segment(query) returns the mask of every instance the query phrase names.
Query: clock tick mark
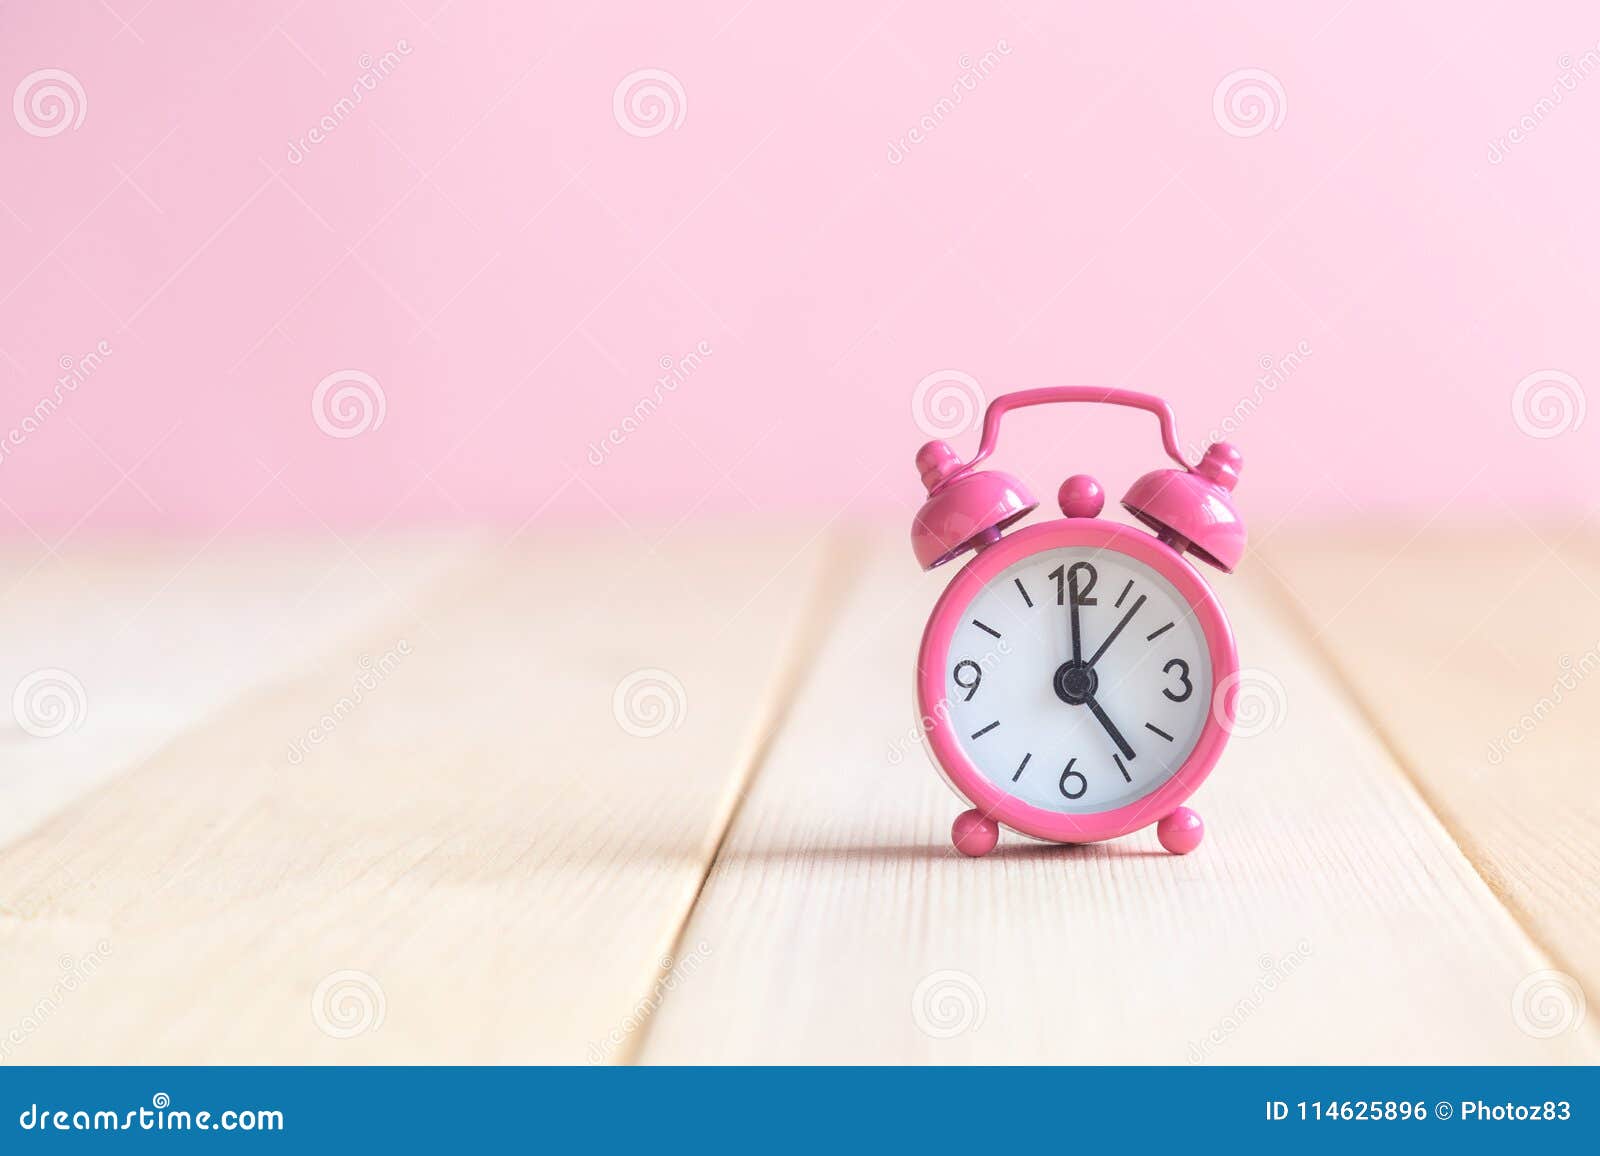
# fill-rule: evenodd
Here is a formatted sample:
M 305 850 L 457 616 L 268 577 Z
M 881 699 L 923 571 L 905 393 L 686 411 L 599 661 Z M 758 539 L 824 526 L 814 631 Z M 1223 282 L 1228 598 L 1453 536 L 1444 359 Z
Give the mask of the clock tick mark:
M 1169 742 L 1173 741 L 1173 736 L 1153 724 L 1147 722 L 1144 724 L 1146 728 Z
M 1169 621 L 1168 623 L 1158 628 L 1150 634 L 1146 636 L 1146 641 L 1152 641 L 1160 635 L 1173 628 L 1174 622 Z
M 971 735 L 970 738 L 974 740 L 1001 725 L 998 719 Z
M 1125 586 L 1114 604 L 1114 608 L 1119 608 L 1132 588 L 1134 580 L 1130 579 Z
M 1034 604 L 1019 577 L 1013 580 L 1017 588 L 1023 599 L 1028 607 L 1032 608 Z
M 1114 753 L 1113 758 L 1118 768 L 1127 783 L 1131 783 L 1131 776 L 1119 755 Z
M 998 639 L 1002 637 L 1001 633 L 977 619 L 973 619 L 972 624 L 985 632 Z
M 1014 773 L 1012 781 L 1015 782 L 1019 780 L 1021 775 L 1031 759 L 1031 752 L 1027 752 L 1024 756 L 1015 773 Z

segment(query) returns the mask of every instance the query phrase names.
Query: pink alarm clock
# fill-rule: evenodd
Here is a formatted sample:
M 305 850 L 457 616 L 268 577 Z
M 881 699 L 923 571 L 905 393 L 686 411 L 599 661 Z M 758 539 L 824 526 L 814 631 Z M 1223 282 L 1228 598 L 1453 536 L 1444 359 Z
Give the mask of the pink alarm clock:
M 1215 442 L 1192 469 L 1182 459 L 1169 406 L 1156 396 L 1116 389 L 1059 386 L 1011 393 L 997 398 L 986 409 L 979 450 L 964 463 L 944 440 L 924 444 L 915 459 L 928 495 L 911 528 L 914 552 L 925 571 L 975 551 L 938 600 L 923 635 L 916 666 L 916 705 L 929 753 L 954 791 L 972 807 L 956 818 L 951 835 L 958 851 L 979 857 L 996 847 L 1000 825 L 1039 839 L 1074 844 L 1115 838 L 1155 822 L 1162 847 L 1178 855 L 1194 850 L 1204 837 L 1201 818 L 1184 804 L 1214 767 L 1231 732 L 1239 669 L 1233 633 L 1217 598 L 1185 554 L 1227 573 L 1234 569 L 1245 550 L 1245 527 L 1230 498 L 1243 461 L 1232 445 Z M 1080 402 L 1130 406 L 1156 414 L 1167 454 L 1179 467 L 1144 474 L 1127 492 L 1122 504 L 1149 531 L 1100 518 L 1105 494 L 1093 478 L 1075 474 L 1059 487 L 1061 519 L 1005 533 L 1038 503 L 1016 476 L 975 468 L 993 453 L 1004 413 L 1027 406 Z

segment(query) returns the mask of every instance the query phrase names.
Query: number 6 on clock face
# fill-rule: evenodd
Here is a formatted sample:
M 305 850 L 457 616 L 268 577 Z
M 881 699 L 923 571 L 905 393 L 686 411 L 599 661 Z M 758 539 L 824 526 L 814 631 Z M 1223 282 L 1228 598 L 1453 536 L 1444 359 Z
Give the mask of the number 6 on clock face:
M 1194 613 L 1165 576 L 1116 550 L 1065 547 L 1041 551 L 1004 568 L 975 592 L 950 640 L 947 697 L 953 730 L 968 759 L 987 780 L 1031 806 L 1053 812 L 1082 813 L 1114 810 L 1156 790 L 1184 765 L 1206 726 L 1213 683 L 1205 635 Z

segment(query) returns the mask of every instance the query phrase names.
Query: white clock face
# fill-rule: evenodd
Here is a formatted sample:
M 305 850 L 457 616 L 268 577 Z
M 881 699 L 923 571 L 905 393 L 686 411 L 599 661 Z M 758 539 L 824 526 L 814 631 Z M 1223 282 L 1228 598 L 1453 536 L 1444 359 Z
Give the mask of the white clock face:
M 1212 670 L 1203 630 L 1192 609 L 1165 577 L 1127 555 L 1109 548 L 1063 547 L 1036 552 L 999 573 L 969 602 L 953 635 L 946 661 L 945 694 L 956 735 L 973 764 L 999 788 L 1033 806 L 1054 812 L 1083 813 L 1116 810 L 1154 792 L 1184 765 L 1205 727 L 1212 697 Z

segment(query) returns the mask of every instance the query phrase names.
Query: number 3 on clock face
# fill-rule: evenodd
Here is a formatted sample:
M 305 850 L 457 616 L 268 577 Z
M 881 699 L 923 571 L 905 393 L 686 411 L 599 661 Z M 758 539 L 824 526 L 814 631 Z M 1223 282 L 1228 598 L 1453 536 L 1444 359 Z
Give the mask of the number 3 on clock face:
M 973 593 L 950 639 L 945 675 L 947 709 L 956 740 L 977 771 L 998 789 L 1036 808 L 1069 815 L 1121 809 L 1157 790 L 1184 766 L 1206 727 L 1214 680 L 1205 633 L 1189 604 L 1163 575 L 1136 559 L 1113 548 L 1061 547 L 1030 554 L 1002 570 Z

